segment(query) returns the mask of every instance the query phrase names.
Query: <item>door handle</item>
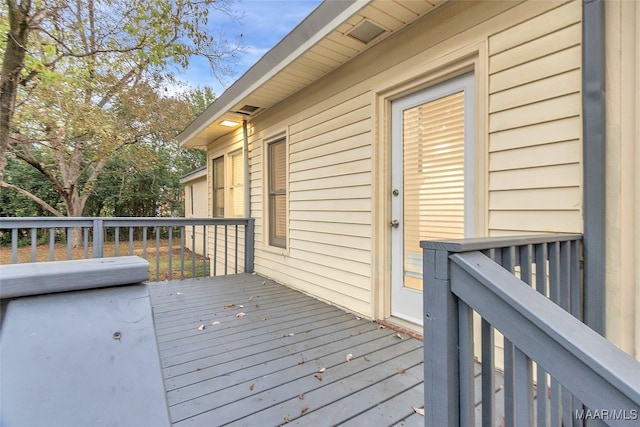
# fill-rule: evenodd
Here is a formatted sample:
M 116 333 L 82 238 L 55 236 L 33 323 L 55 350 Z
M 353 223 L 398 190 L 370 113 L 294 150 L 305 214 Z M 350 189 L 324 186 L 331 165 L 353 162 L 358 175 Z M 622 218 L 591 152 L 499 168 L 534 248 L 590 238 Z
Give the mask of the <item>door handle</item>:
M 392 220 L 390 223 L 391 227 L 396 228 L 399 226 L 399 221 L 397 220 Z

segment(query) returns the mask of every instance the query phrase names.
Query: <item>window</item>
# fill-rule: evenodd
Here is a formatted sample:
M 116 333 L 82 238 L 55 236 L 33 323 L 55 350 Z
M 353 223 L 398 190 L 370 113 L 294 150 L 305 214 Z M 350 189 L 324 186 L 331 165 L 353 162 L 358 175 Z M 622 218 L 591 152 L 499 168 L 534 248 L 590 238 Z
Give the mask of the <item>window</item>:
M 190 197 L 189 195 L 190 201 L 190 205 L 191 215 L 195 214 L 194 213 L 194 192 L 193 185 L 190 185 L 189 187 L 189 191 Z
M 224 217 L 225 212 L 224 207 L 225 209 L 224 178 L 224 156 L 216 158 L 212 160 L 212 194 L 213 202 L 212 211 L 213 217 Z
M 269 222 L 268 226 L 269 230 L 269 244 L 281 248 L 286 248 L 286 140 L 283 138 L 268 145 L 268 195 Z
M 239 217 L 244 217 L 244 194 L 243 190 L 244 178 L 244 160 L 242 150 L 237 150 L 229 155 L 229 163 L 231 171 L 230 170 L 229 200 L 230 216 Z

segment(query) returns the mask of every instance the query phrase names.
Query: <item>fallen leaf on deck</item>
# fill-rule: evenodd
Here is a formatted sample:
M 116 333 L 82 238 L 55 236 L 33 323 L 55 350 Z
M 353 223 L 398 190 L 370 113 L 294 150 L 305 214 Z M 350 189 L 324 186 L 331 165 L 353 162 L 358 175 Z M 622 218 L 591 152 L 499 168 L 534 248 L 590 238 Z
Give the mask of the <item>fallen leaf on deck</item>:
M 202 323 L 198 328 L 198 330 L 202 331 L 206 328 L 205 327 Z
M 365 356 L 363 357 L 364 361 L 368 362 L 371 360 L 369 359 Z
M 379 324 L 378 329 L 385 329 L 386 327 L 382 325 L 380 325 Z
M 266 281 L 263 281 L 262 285 L 266 285 Z
M 178 295 L 182 295 L 182 293 L 180 292 L 175 293 Z
M 414 411 L 418 414 L 423 416 L 425 415 L 425 411 L 424 408 L 422 408 L 412 407 Z
M 249 386 L 249 390 L 253 391 L 254 387 L 254 384 L 252 384 Z
M 326 368 L 322 367 L 324 368 L 322 368 L 317 372 L 321 373 L 324 373 L 326 370 Z
M 240 308 L 244 308 L 244 306 L 242 305 L 237 306 Z
M 307 411 L 308 411 L 309 408 L 305 406 L 305 408 L 304 406 L 301 410 L 301 415 L 302 415 Z
M 319 374 L 315 374 L 314 377 L 315 377 L 320 381 L 322 381 L 322 376 Z
M 227 304 L 226 304 L 225 308 L 226 307 L 230 308 L 235 306 L 235 304 L 231 303 Z
M 288 336 L 293 336 L 296 334 L 292 333 L 289 333 Z
M 210 324 L 213 325 L 219 325 L 220 323 L 220 321 L 214 321 Z
M 406 373 L 405 369 L 400 369 L 398 372 L 398 374 L 402 374 L 401 375 Z
M 402 340 L 406 339 L 403 337 L 405 336 L 403 336 L 399 333 L 394 334 L 393 336 Z
M 353 356 L 354 355 L 350 353 L 346 355 L 346 361 L 348 362 L 352 360 Z
M 300 400 L 304 400 L 304 394 L 299 394 L 298 397 Z
M 355 320 L 361 320 L 361 317 L 356 317 Z
M 285 423 L 289 423 L 292 421 L 286 417 L 284 417 L 284 418 Z
M 244 312 L 240 312 L 236 314 L 236 316 L 237 318 L 242 317 L 244 317 L 246 314 Z
M 249 302 L 253 301 L 254 297 L 252 296 L 250 296 L 248 300 Z

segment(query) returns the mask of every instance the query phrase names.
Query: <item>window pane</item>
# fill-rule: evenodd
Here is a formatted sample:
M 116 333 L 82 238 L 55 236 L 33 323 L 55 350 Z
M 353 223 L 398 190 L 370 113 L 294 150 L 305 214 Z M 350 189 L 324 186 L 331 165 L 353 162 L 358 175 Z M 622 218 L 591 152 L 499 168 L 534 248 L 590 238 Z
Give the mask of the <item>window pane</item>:
M 229 188 L 230 206 L 229 205 L 230 212 L 230 216 L 240 217 L 244 216 L 244 193 L 243 189 L 244 179 L 244 163 L 242 150 L 238 150 L 230 155 L 231 174 L 231 184 Z
M 286 148 L 285 139 L 272 143 L 268 147 L 269 171 L 269 241 L 270 245 L 286 248 Z
M 212 213 L 214 217 L 224 217 L 224 157 L 220 157 L 213 160 L 212 165 L 212 172 L 213 180 L 212 185 L 213 211 Z

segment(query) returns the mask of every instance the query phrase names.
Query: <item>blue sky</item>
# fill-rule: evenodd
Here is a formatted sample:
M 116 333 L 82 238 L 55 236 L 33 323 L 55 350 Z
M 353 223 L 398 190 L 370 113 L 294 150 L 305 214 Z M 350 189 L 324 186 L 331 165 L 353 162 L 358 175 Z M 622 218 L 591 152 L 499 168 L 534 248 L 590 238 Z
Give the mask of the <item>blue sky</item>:
M 238 22 L 233 22 L 225 16 L 214 15 L 210 17 L 210 24 L 212 31 L 216 32 L 222 29 L 229 40 L 235 40 L 241 33 L 244 39 L 245 51 L 239 55 L 238 61 L 234 67 L 234 73 L 232 77 L 228 77 L 226 83 L 230 85 L 294 28 L 320 4 L 321 0 L 237 0 L 232 8 L 245 16 Z M 213 87 L 217 96 L 222 94 L 224 88 L 211 73 L 208 62 L 195 58 L 191 62 L 189 70 L 177 72 L 176 77 L 192 86 L 200 86 L 207 85 Z

